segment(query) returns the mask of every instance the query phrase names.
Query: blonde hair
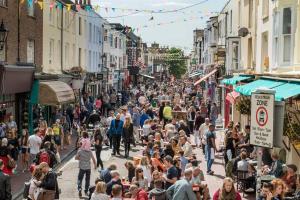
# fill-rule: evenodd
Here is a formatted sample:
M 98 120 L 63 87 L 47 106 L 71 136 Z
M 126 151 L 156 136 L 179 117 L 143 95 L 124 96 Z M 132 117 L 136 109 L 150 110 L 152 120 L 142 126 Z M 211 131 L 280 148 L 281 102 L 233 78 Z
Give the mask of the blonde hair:
M 95 190 L 95 192 L 99 194 L 100 193 L 106 193 L 106 189 L 107 187 L 105 182 L 101 181 L 97 183 Z
M 143 156 L 140 161 L 140 164 L 143 166 L 148 166 L 149 164 L 148 158 L 145 156 Z
M 46 130 L 46 135 L 54 135 L 53 129 L 50 127 L 49 126 Z
M 127 127 L 126 128 L 130 126 L 131 122 L 131 117 L 129 116 L 125 116 L 125 119 L 123 127 Z

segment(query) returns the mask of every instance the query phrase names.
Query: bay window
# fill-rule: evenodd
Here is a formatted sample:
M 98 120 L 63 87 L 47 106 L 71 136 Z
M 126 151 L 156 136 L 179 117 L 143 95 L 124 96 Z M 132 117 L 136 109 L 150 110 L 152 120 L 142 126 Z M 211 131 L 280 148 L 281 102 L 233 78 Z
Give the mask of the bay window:
M 283 62 L 286 63 L 291 62 L 292 50 L 292 8 L 290 7 L 288 7 L 283 9 L 282 17 L 282 33 L 283 51 Z

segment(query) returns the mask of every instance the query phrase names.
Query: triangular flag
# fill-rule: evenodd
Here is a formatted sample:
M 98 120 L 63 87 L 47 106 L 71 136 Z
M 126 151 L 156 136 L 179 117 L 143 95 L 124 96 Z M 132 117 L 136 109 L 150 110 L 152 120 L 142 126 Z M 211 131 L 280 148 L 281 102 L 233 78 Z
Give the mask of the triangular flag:
M 81 10 L 81 5 L 79 4 L 76 5 L 76 9 L 77 11 Z
M 58 2 L 56 2 L 56 7 L 61 10 L 63 7 L 62 3 Z
M 90 5 L 86 5 L 85 8 L 86 11 L 90 12 L 91 10 L 91 6 Z
M 99 5 L 96 5 L 94 8 L 95 11 L 98 11 L 100 7 Z
M 133 33 L 135 30 L 135 28 L 133 28 L 132 31 Z
M 149 20 L 150 21 L 154 20 L 154 19 L 153 15 Z
M 39 1 L 37 2 L 40 7 L 41 10 L 43 10 L 44 5 L 43 1 Z
M 27 0 L 28 6 L 31 7 L 33 6 L 33 0 Z
M 139 28 L 137 28 L 136 31 L 139 32 Z
M 54 1 L 50 2 L 50 7 L 49 5 L 50 9 L 50 10 L 54 8 L 54 2 L 52 2 Z
M 26 1 L 25 0 L 21 0 L 20 3 L 21 4 L 22 4 Z
M 67 8 L 68 13 L 71 9 L 72 4 L 66 4 Z
M 111 8 L 113 12 L 115 12 L 115 8 Z
M 105 8 L 106 12 L 108 12 L 108 8 L 107 7 Z
M 38 0 L 35 0 L 34 3 L 38 3 Z

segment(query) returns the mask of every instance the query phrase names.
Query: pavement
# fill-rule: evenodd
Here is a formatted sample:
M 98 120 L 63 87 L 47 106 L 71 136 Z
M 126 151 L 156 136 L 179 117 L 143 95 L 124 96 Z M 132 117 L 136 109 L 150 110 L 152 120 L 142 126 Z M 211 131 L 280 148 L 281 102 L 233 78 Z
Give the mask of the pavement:
M 31 176 L 31 173 L 29 172 L 28 171 L 23 173 L 22 171 L 20 159 L 19 158 L 17 165 L 17 174 L 12 175 L 11 178 L 11 182 L 13 198 L 14 200 L 19 199 L 20 199 L 20 196 L 22 196 L 24 187 L 24 183 L 29 180 L 30 180 Z M 63 161 L 68 160 L 68 159 L 70 155 L 72 156 L 73 151 L 74 153 L 75 148 L 75 144 L 77 137 L 78 136 L 73 135 L 71 138 L 71 145 L 65 146 L 68 148 L 66 149 L 61 151 L 60 154 L 61 160 L 63 165 L 65 162 Z
M 60 199 L 65 200 L 79 200 L 77 188 L 78 163 L 73 156 L 73 158 L 69 162 L 64 165 L 61 169 L 64 173 L 58 179 L 59 186 L 62 192 L 60 198 Z M 132 156 L 141 155 L 143 147 L 139 146 L 133 148 L 128 159 L 125 159 L 122 155 L 125 151 L 122 151 L 123 147 L 121 145 L 121 152 L 121 156 L 111 156 L 111 150 L 107 147 L 104 148 L 101 154 L 101 158 L 103 159 L 105 169 L 109 164 L 113 163 L 117 164 L 121 177 L 127 177 L 127 171 L 123 164 L 128 160 L 132 160 Z M 222 186 L 225 175 L 224 162 L 223 157 L 219 154 L 217 154 L 212 169 L 216 173 L 213 175 L 209 175 L 205 174 L 205 183 L 208 185 L 211 197 L 213 196 L 214 192 L 218 190 Z M 194 151 L 197 155 L 197 159 L 201 161 L 200 166 L 204 173 L 206 172 L 206 163 L 201 148 L 195 148 Z M 222 145 L 223 131 L 217 131 L 217 140 L 216 142 L 217 146 Z M 99 176 L 98 170 L 92 170 L 90 182 L 93 186 L 95 178 Z M 246 196 L 241 199 L 253 200 L 256 199 L 252 196 Z M 194 142 L 193 136 L 190 137 L 193 144 L 193 140 Z M 81 199 L 88 199 L 84 195 Z M 84 188 L 84 179 L 82 185 Z

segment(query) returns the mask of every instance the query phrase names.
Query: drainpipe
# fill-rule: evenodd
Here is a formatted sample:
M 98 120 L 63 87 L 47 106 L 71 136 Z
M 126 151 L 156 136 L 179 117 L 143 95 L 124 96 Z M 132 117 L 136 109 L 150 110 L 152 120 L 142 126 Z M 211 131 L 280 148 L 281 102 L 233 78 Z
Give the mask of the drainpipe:
M 64 44 L 63 36 L 64 22 L 63 24 L 64 18 L 64 14 L 63 10 L 64 6 L 62 6 L 61 13 L 61 70 L 62 74 L 64 70 L 63 67 L 63 62 L 64 64 L 63 59 L 63 45 L 64 47 L 63 42 Z
M 19 64 L 20 60 L 20 8 L 21 10 L 20 4 L 20 0 L 18 0 L 18 4 L 17 9 L 18 7 L 18 11 L 17 18 L 18 16 L 17 29 L 17 47 L 18 45 L 17 54 L 17 61 Z

